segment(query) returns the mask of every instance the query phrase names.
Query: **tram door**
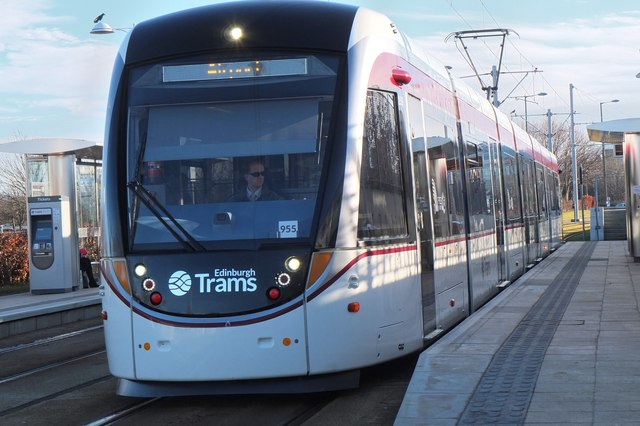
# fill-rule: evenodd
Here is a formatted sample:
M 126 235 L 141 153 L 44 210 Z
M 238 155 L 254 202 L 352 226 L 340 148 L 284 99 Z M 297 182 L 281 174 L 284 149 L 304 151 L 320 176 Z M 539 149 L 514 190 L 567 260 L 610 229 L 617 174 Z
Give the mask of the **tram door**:
M 490 148 L 491 152 L 491 173 L 493 190 L 493 194 L 496 228 L 496 238 L 498 254 L 498 281 L 499 285 L 508 282 L 507 257 L 505 239 L 505 216 L 503 203 L 504 195 L 504 190 L 501 173 L 499 144 L 491 138 Z
M 536 200 L 536 182 L 534 166 L 532 160 L 521 157 L 521 173 L 522 183 L 523 205 L 524 208 L 523 213 L 525 224 L 526 260 L 527 268 L 533 267 L 538 256 L 538 243 L 539 239 L 538 230 L 538 212 Z
M 421 102 L 419 99 L 409 96 L 409 124 L 413 157 L 413 173 L 415 196 L 415 202 L 417 218 L 417 233 L 419 240 L 423 320 L 423 335 L 427 336 L 436 329 L 436 315 L 435 296 L 433 239 L 430 206 L 429 192 L 425 135 Z

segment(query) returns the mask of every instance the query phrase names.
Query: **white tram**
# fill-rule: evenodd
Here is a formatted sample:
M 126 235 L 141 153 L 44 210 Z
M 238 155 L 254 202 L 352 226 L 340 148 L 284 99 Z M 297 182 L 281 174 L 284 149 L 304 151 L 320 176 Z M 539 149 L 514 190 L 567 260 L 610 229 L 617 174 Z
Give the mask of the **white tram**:
M 108 110 L 103 169 L 103 314 L 110 371 L 120 379 L 119 394 L 137 396 L 254 392 L 295 392 L 357 386 L 358 369 L 414 352 L 469 315 L 561 242 L 558 168 L 554 156 L 483 99 L 417 50 L 388 18 L 370 10 L 326 2 L 254 2 L 222 3 L 176 13 L 137 24 L 125 40 L 115 63 Z M 262 194 L 258 201 L 247 201 L 248 194 Z

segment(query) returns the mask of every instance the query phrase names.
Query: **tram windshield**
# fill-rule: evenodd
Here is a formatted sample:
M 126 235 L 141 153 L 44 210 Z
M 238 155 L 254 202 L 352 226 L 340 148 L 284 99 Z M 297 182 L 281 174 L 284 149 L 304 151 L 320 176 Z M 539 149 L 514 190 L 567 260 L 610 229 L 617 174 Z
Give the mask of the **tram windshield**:
M 127 159 L 127 185 L 129 189 L 129 233 L 132 249 L 175 249 L 179 247 L 201 250 L 221 246 L 233 248 L 231 242 L 282 239 L 308 239 L 311 235 L 333 105 L 338 59 L 326 55 L 259 58 L 235 58 L 213 62 L 196 58 L 186 62 L 159 64 L 138 68 L 130 71 Z

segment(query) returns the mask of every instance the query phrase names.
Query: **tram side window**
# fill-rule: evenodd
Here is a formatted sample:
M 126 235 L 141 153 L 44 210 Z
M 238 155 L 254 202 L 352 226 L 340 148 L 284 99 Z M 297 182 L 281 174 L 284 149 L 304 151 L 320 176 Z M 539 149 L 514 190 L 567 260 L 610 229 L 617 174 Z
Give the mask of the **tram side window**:
M 511 154 L 507 153 L 507 148 L 503 147 L 502 158 L 505 193 L 505 200 L 507 216 L 507 222 L 511 224 L 516 223 L 521 223 L 521 208 L 520 193 L 518 185 L 517 165 L 515 157 L 514 158 L 515 153 Z
M 536 195 L 535 189 L 536 189 L 535 173 L 532 160 L 520 156 L 521 176 L 521 181 L 523 192 L 524 216 L 530 218 L 537 216 Z
M 395 94 L 371 90 L 367 94 L 360 181 L 360 193 L 358 231 L 358 239 L 405 237 L 408 233 L 403 186 L 400 143 L 397 113 L 397 104 Z
M 538 203 L 540 211 L 540 216 L 544 218 L 548 217 L 548 213 L 546 193 L 545 188 L 546 188 L 544 176 L 544 170 L 542 166 L 536 163 L 537 190 L 538 194 Z
M 554 206 L 554 210 L 557 216 L 562 216 L 561 205 L 562 205 L 560 197 L 560 185 L 559 176 L 556 174 L 553 175 L 552 184 L 553 189 L 552 198 L 552 202 Z
M 544 169 L 544 175 L 546 190 L 546 194 L 548 205 L 549 216 L 553 217 L 557 215 L 557 210 L 558 206 L 557 199 L 557 192 L 554 186 L 554 181 L 552 172 L 548 169 Z
M 435 238 L 444 238 L 454 235 L 459 235 L 465 233 L 464 220 L 464 212 L 461 169 L 459 158 L 459 148 L 454 139 L 450 138 L 455 135 L 452 130 L 442 123 L 428 116 L 425 116 L 427 135 L 428 161 L 430 180 L 430 188 L 432 195 L 432 209 L 434 232 Z
M 468 199 L 470 215 L 480 215 L 484 213 L 486 209 L 485 200 L 486 196 L 486 192 L 482 175 L 482 169 L 483 159 L 479 154 L 479 147 L 475 143 L 467 142 L 465 144 L 465 164 L 467 172 L 467 177 L 469 189 Z
M 482 176 L 484 184 L 484 200 L 485 204 L 483 212 L 490 215 L 494 213 L 494 190 L 498 195 L 497 188 L 493 187 L 491 159 L 490 148 L 488 143 L 484 142 L 479 145 L 479 153 L 482 163 Z
M 539 216 L 537 200 L 537 181 L 535 169 L 535 166 L 532 160 L 526 160 L 527 180 L 528 184 L 526 185 L 528 196 L 529 203 L 527 204 L 529 208 L 527 213 L 529 217 L 534 217 L 534 218 Z

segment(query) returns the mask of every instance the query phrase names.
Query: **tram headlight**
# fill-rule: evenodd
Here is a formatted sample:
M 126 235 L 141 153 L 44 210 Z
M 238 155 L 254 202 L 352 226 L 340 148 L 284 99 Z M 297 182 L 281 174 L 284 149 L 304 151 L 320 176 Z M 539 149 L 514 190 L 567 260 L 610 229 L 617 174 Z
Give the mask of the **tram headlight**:
M 293 272 L 297 272 L 300 268 L 302 266 L 302 262 L 297 257 L 293 256 L 288 258 L 285 262 L 285 267 L 288 271 Z
M 147 274 L 147 269 L 145 265 L 143 264 L 137 264 L 134 268 L 134 272 L 136 276 L 141 278 Z
M 225 32 L 225 36 L 228 40 L 236 42 L 241 40 L 243 37 L 244 32 L 242 28 L 238 26 L 230 26 Z

